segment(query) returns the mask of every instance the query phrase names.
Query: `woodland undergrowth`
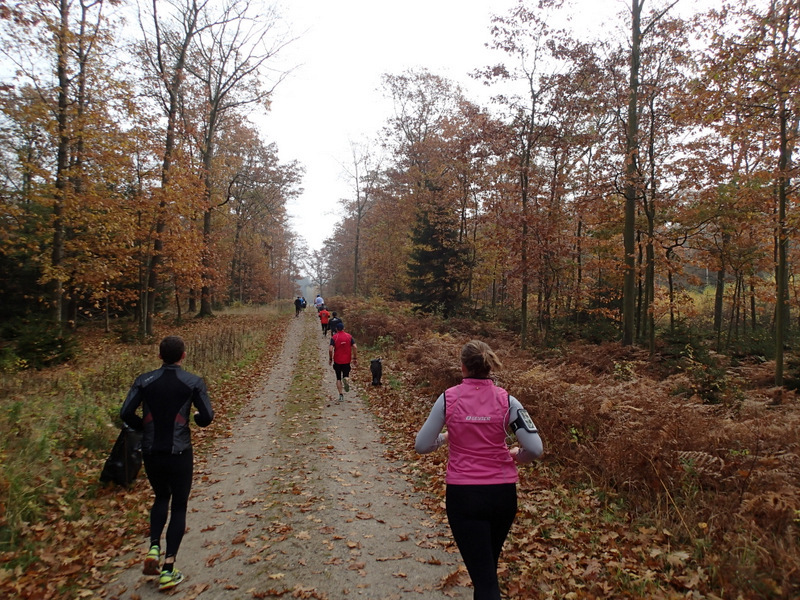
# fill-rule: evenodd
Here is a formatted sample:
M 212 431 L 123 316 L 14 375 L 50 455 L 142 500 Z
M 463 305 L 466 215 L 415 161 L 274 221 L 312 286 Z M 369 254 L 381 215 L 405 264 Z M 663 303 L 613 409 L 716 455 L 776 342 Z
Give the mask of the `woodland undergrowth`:
M 800 407 L 793 394 L 771 388 L 773 363 L 733 362 L 717 354 L 707 363 L 698 362 L 695 351 L 683 352 L 679 360 L 667 350 L 652 357 L 646 352 L 614 343 L 595 345 L 576 343 L 545 351 L 521 351 L 516 337 L 489 324 L 465 319 L 444 322 L 415 315 L 405 306 L 342 300 L 337 304 L 349 330 L 362 346 L 364 359 L 383 357 L 384 386 L 367 389 L 376 414 L 393 414 L 384 431 L 394 442 L 396 458 L 407 461 L 422 490 L 435 490 L 428 505 L 441 513 L 446 452 L 418 457 L 413 452 L 413 438 L 440 392 L 460 381 L 459 354 L 463 342 L 473 338 L 487 340 L 505 364 L 495 378 L 527 407 L 544 438 L 545 459 L 521 471 L 519 518 L 504 551 L 502 575 L 511 598 L 800 598 L 800 548 L 797 535 L 800 522 L 800 458 L 797 433 L 800 427 Z

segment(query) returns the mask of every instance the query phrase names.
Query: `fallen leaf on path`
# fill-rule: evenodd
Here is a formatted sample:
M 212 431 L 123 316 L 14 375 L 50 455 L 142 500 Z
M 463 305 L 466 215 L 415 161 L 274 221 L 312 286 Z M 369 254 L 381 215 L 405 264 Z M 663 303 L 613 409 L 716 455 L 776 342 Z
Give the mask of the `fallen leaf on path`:
M 221 558 L 222 554 L 223 553 L 218 553 L 209 557 L 206 561 L 206 566 L 210 568 L 211 567 L 213 567 L 216 562 Z
M 409 557 L 410 555 L 404 552 L 399 555 L 388 557 L 382 557 L 376 558 L 376 561 L 381 562 L 396 560 L 401 560 Z
M 236 549 L 231 552 L 229 556 L 225 559 L 226 561 L 231 559 L 242 555 L 243 551 L 239 549 Z
M 182 596 L 182 600 L 194 600 L 201 594 L 211 588 L 210 584 L 205 583 L 203 584 L 197 584 L 191 587 L 188 595 Z
M 270 589 L 263 591 L 258 591 L 254 589 L 251 589 L 246 592 L 250 594 L 254 599 L 261 599 L 271 597 L 280 597 L 290 592 L 291 591 L 287 589 L 281 590 Z

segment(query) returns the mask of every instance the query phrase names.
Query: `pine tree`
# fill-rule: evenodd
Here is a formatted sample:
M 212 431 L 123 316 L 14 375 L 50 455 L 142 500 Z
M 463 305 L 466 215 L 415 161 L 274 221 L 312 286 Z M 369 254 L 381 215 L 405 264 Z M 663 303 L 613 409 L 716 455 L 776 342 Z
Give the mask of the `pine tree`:
M 433 203 L 419 208 L 415 225 L 412 231 L 412 247 L 408 269 L 409 282 L 411 290 L 409 296 L 418 311 L 428 313 L 437 313 L 447 318 L 460 306 L 465 282 L 467 255 L 459 248 L 457 223 L 446 207 Z

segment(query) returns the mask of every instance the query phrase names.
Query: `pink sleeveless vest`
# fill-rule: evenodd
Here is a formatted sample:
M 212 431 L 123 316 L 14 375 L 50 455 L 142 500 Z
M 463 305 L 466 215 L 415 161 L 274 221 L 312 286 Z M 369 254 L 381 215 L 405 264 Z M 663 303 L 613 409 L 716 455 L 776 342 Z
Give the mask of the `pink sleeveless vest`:
M 506 437 L 505 425 L 508 417 L 509 405 L 508 393 L 502 388 L 495 386 L 493 380 L 465 378 L 460 385 L 449 388 L 445 393 L 445 420 L 448 432 L 449 455 L 446 478 L 447 484 L 466 485 L 482 485 L 518 482 L 518 473 L 505 441 Z

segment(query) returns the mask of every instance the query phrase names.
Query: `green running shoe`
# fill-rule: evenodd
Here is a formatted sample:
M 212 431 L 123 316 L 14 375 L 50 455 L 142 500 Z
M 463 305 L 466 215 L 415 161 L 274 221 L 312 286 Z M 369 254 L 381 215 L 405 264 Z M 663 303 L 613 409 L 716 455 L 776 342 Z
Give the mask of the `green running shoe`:
M 148 575 L 159 575 L 160 573 L 159 563 L 160 553 L 160 548 L 156 545 L 152 545 L 145 558 L 143 569 L 143 574 Z
M 162 570 L 159 579 L 159 590 L 162 591 L 173 588 L 183 581 L 184 576 L 178 569 L 173 567 L 173 571 Z
M 344 377 L 346 378 L 343 378 L 343 382 L 344 390 L 345 392 L 349 392 L 350 388 L 349 382 L 349 378 L 348 377 Z

